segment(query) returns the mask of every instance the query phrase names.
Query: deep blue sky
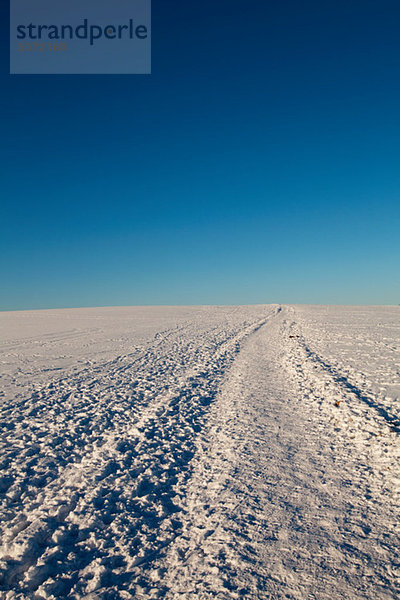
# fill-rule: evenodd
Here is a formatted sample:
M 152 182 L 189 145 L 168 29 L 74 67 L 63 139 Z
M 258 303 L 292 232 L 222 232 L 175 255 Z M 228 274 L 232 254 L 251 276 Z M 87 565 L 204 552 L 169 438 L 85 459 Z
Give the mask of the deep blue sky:
M 400 303 L 400 8 L 399 0 L 330 0 L 324 1 L 204 0 L 200 2 L 153 0 L 153 72 L 152 76 L 9 76 L 5 31 L 1 76 L 1 286 L 0 309 L 146 304 L 341 303 Z

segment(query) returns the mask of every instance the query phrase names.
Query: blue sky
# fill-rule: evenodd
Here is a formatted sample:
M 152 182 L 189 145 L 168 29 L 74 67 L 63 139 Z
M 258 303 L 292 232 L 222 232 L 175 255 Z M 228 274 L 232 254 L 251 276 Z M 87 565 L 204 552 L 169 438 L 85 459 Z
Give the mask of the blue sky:
M 312 1 L 204 0 L 200 3 L 153 0 L 152 47 L 152 76 L 9 76 L 6 44 L 3 53 L 1 81 L 2 128 L 1 145 L 2 191 L 0 227 L 1 309 L 148 304 L 346 303 L 400 304 L 400 5 L 398 1 Z

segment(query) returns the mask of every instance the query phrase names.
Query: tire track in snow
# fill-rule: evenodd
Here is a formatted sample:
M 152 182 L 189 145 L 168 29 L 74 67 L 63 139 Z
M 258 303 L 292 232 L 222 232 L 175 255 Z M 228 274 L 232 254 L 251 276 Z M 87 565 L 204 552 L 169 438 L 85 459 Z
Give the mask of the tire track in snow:
M 398 451 L 391 444 L 389 433 L 385 425 L 386 437 L 358 435 L 365 429 L 366 417 L 365 410 L 358 415 L 359 422 L 336 407 L 337 398 L 343 399 L 343 388 L 308 357 L 296 338 L 291 323 L 294 310 L 285 307 L 280 315 L 247 341 L 229 373 L 211 413 L 209 425 L 196 455 L 194 469 L 186 497 L 182 534 L 170 547 L 166 558 L 159 566 L 168 569 L 165 579 L 167 600 L 191 598 L 230 600 L 241 598 L 257 600 L 291 600 L 344 598 L 348 600 L 395 600 L 400 592 L 398 517 L 399 503 L 395 491 L 393 474 L 385 469 L 389 462 L 396 471 Z M 381 464 L 380 451 L 386 462 Z
M 348 377 L 341 374 L 336 369 L 308 347 L 303 337 L 300 336 L 299 342 L 308 359 L 309 359 L 321 367 L 324 371 L 330 375 L 335 383 L 342 387 L 345 394 L 349 392 L 375 411 L 378 415 L 384 419 L 394 432 L 400 433 L 400 418 L 385 406 L 378 401 L 377 398 L 370 395 L 363 391 L 356 385 L 349 381 Z
M 9 458 L 17 460 L 15 473 L 8 467 L 11 477 L 10 486 L 5 482 L 3 510 L 8 522 L 8 533 L 2 548 L 2 589 L 23 598 L 82 598 L 92 593 L 102 598 L 129 598 L 133 593 L 162 598 L 163 591 L 154 578 L 162 577 L 162 572 L 146 576 L 149 565 L 180 532 L 179 512 L 195 448 L 195 440 L 204 426 L 208 411 L 224 374 L 239 349 L 241 341 L 265 322 L 264 318 L 250 324 L 239 323 L 226 332 L 218 325 L 188 343 L 188 332 L 182 329 L 157 337 L 156 345 L 134 361 L 124 365 L 124 357 L 70 379 L 53 382 L 29 402 L 18 404 L 19 412 L 28 406 L 28 414 L 20 414 L 22 423 L 34 430 L 39 398 L 49 414 L 36 422 L 38 432 L 32 436 L 38 442 L 30 465 L 34 478 L 43 477 L 42 482 L 18 476 L 29 456 L 29 451 Z M 46 429 L 46 420 L 58 415 L 60 428 Z M 19 442 L 22 451 L 33 438 L 28 436 Z M 69 416 L 73 422 L 70 427 L 63 421 Z M 58 451 L 54 438 L 59 440 L 62 452 Z
M 322 410 L 332 420 L 339 416 L 341 412 L 346 412 L 346 420 L 349 431 L 354 434 L 355 427 L 367 437 L 371 435 L 377 436 L 395 434 L 400 432 L 400 420 L 395 412 L 396 406 L 392 399 L 373 392 L 369 389 L 362 389 L 359 384 L 353 383 L 348 375 L 342 373 L 326 359 L 310 348 L 310 343 L 305 338 L 302 332 L 301 323 L 294 321 L 288 321 L 288 336 L 290 340 L 287 367 L 297 378 L 306 398 L 314 397 Z

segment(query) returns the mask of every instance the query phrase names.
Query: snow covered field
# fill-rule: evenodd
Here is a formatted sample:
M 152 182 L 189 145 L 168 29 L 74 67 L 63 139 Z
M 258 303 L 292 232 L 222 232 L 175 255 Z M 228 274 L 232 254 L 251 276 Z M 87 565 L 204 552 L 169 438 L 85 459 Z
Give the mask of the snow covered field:
M 79 309 L 0 313 L 1 409 L 0 504 L 1 517 L 0 600 L 105 600 L 162 598 L 311 600 L 400 598 L 400 449 L 400 307 L 262 306 L 240 307 L 171 307 Z

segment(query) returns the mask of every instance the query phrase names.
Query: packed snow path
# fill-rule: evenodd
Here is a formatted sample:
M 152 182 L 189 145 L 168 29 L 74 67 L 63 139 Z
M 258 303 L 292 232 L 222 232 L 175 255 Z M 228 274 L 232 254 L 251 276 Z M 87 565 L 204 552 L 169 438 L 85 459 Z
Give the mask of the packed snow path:
M 374 599 L 397 599 L 400 593 L 399 518 L 399 431 L 400 308 L 372 308 L 258 306 L 254 307 L 93 309 L 0 314 L 4 332 L 1 353 L 3 380 L 1 407 L 2 442 L 0 491 L 2 527 L 0 599 L 48 599 L 89 600 L 147 598 Z

